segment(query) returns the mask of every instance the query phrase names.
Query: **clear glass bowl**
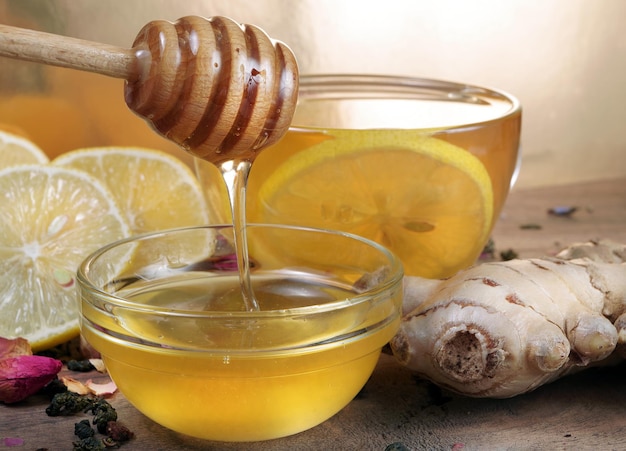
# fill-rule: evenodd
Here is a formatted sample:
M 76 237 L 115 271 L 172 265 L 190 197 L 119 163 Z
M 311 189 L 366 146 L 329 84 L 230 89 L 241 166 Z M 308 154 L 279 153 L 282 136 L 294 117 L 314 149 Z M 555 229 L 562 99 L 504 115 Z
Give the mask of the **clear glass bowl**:
M 101 353 L 110 375 L 126 398 L 141 412 L 166 428 L 196 437 L 222 441 L 252 441 L 270 439 L 297 433 L 323 422 L 348 404 L 363 386 L 376 365 L 381 349 L 399 328 L 402 298 L 402 265 L 392 253 L 375 243 L 345 233 L 285 226 L 249 225 L 248 232 L 254 293 L 261 307 L 260 311 L 246 311 L 243 306 L 232 247 L 232 227 L 219 225 L 162 232 L 116 242 L 87 257 L 77 273 L 81 299 L 81 330 L 84 338 Z

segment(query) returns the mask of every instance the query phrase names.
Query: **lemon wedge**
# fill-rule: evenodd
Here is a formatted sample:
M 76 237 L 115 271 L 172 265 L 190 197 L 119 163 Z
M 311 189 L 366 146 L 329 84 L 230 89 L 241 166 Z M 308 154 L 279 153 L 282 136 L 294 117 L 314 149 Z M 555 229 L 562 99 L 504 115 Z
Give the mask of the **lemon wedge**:
M 489 175 L 480 160 L 467 151 L 444 141 L 422 134 L 408 135 L 386 130 L 364 130 L 357 133 L 339 130 L 331 132 L 335 139 L 323 141 L 289 157 L 260 184 L 258 195 L 259 208 L 255 208 L 255 221 L 292 224 L 346 231 L 371 239 L 387 247 L 403 261 L 405 273 L 430 278 L 447 277 L 474 262 L 488 239 L 493 221 L 493 190 Z
M 81 171 L 48 165 L 18 165 L 0 170 L 0 231 L 0 336 L 27 338 L 35 352 L 63 343 L 78 334 L 79 313 L 76 292 L 75 273 L 79 264 L 88 254 L 104 245 L 129 235 L 130 230 L 111 193 L 95 178 Z

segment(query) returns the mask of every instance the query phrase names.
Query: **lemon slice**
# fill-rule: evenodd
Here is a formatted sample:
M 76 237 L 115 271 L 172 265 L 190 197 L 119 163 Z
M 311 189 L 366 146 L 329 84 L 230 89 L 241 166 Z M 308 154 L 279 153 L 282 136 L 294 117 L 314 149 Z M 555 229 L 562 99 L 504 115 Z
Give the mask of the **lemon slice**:
M 129 235 L 130 230 L 123 216 L 118 209 L 111 193 L 96 179 L 81 171 L 47 165 L 20 165 L 0 170 L 0 253 L 0 337 L 23 337 L 29 340 L 35 352 L 62 343 L 77 335 L 79 318 L 75 279 L 76 268 L 88 254 L 106 244 Z
M 87 172 L 105 183 L 114 196 L 132 230 L 134 235 L 182 227 L 206 225 L 209 221 L 207 204 L 198 179 L 188 166 L 178 159 L 164 152 L 151 149 L 135 147 L 101 147 L 75 150 L 62 155 L 53 160 L 52 164 L 65 167 L 73 167 Z M 144 270 L 161 271 L 173 264 L 182 266 L 199 261 L 212 255 L 216 244 L 214 235 L 198 233 L 204 238 L 195 242 L 188 240 L 179 242 L 174 238 L 165 238 L 155 247 L 152 240 L 142 241 L 136 248 L 135 260 L 131 269 L 135 271 Z
M 489 175 L 480 160 L 463 149 L 441 140 L 423 135 L 413 135 L 410 141 L 403 135 L 384 130 L 372 130 L 355 133 L 334 131 L 335 139 L 324 141 L 290 157 L 261 184 L 258 195 L 262 207 L 257 209 L 262 221 L 304 225 L 346 231 L 371 239 L 389 248 L 402 260 L 407 274 L 433 278 L 446 277 L 473 263 L 487 241 L 493 221 L 493 192 Z
M 43 164 L 48 162 L 48 158 L 44 152 L 37 146 L 27 139 L 5 131 L 0 130 L 0 169 L 21 164 Z
M 208 211 L 200 185 L 194 173 L 181 161 L 165 152 L 143 148 L 103 147 L 75 150 L 61 155 L 51 162 L 55 165 L 80 169 L 89 173 L 103 182 L 109 188 L 126 217 L 134 234 L 187 226 L 204 225 L 208 223 Z

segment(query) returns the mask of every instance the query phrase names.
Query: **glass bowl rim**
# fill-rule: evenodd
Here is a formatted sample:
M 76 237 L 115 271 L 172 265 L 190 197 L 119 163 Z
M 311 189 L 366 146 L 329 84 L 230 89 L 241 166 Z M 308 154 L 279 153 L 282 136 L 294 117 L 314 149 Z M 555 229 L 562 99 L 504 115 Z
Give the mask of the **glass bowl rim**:
M 455 129 L 473 127 L 504 119 L 519 114 L 523 108 L 517 97 L 503 90 L 471 84 L 432 78 L 384 74 L 326 73 L 318 74 L 299 74 L 299 98 L 313 97 L 330 99 L 339 94 L 353 98 L 368 99 L 384 98 L 393 94 L 407 96 L 428 93 L 439 95 L 431 99 L 443 101 L 454 101 L 475 104 L 485 103 L 479 96 L 487 96 L 508 102 L 511 106 L 506 111 L 489 119 L 448 126 L 445 129 Z M 299 125 L 292 122 L 291 128 L 319 128 Z M 419 100 L 424 97 L 414 97 Z
M 123 245 L 177 233 L 182 233 L 194 230 L 234 228 L 232 224 L 217 224 L 182 227 L 153 232 L 144 233 L 112 242 L 93 252 L 82 261 L 77 271 L 77 281 L 79 289 L 80 301 L 84 301 L 81 291 L 87 290 L 104 300 L 112 307 L 153 314 L 158 314 L 168 317 L 181 317 L 211 320 L 256 319 L 266 319 L 289 318 L 316 315 L 356 306 L 377 298 L 387 291 L 398 289 L 402 290 L 403 268 L 401 261 L 392 251 L 373 241 L 351 233 L 321 228 L 275 224 L 249 223 L 246 227 L 255 227 L 284 229 L 308 232 L 323 233 L 335 236 L 341 236 L 356 241 L 373 248 L 385 256 L 389 263 L 389 271 L 385 281 L 360 293 L 356 293 L 349 298 L 323 304 L 275 310 L 245 311 L 201 311 L 158 307 L 140 303 L 133 302 L 111 293 L 95 285 L 88 276 L 91 267 L 97 259 L 109 251 Z

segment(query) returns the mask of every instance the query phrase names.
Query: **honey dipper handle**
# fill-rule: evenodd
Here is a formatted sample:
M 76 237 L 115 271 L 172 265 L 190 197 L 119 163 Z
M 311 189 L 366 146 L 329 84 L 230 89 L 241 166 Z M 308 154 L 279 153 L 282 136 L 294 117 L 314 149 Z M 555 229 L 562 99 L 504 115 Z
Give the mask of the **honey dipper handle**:
M 128 80 L 136 76 L 136 59 L 134 50 L 43 32 L 4 25 L 0 25 L 0 56 L 50 65 L 86 71 Z

